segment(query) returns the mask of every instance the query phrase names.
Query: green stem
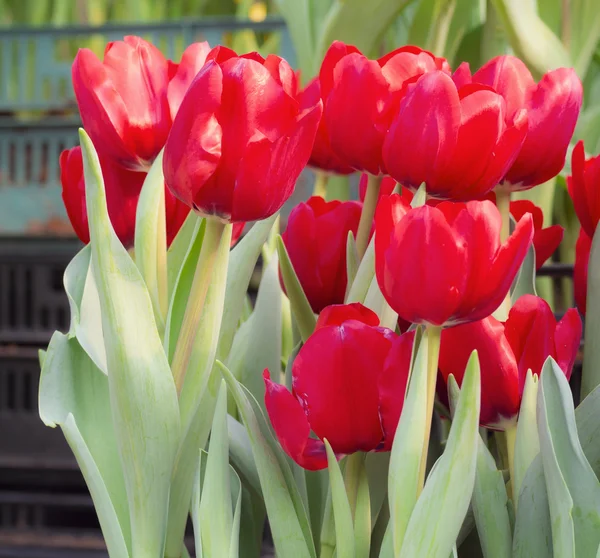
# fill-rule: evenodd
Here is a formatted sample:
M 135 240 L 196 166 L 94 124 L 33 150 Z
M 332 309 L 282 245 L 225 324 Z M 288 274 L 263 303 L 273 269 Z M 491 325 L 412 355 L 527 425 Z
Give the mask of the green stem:
M 178 394 L 180 394 L 183 385 L 195 338 L 211 279 L 216 257 L 221 239 L 225 230 L 226 225 L 214 218 L 208 217 L 206 221 L 205 233 L 193 280 L 192 286 L 183 319 L 172 362 L 172 370 Z
M 510 235 L 510 205 L 511 193 L 508 189 L 498 186 L 495 191 L 496 193 L 496 202 L 501 218 L 500 244 L 504 244 Z M 509 291 L 506 296 L 499 309 L 499 315 L 503 316 L 503 318 L 498 317 L 502 321 L 508 317 L 508 314 L 512 304 L 511 300 L 510 291 Z
M 313 192 L 313 196 L 319 196 L 326 200 L 327 189 L 327 185 L 329 181 L 329 174 L 325 172 L 317 170 L 315 173 L 316 175 Z
M 353 518 L 355 513 L 357 497 L 358 485 L 361 471 L 364 466 L 364 462 L 365 454 L 362 452 L 357 452 L 347 456 L 345 461 L 344 478 L 344 482 Z
M 517 423 L 515 422 L 506 428 L 505 433 L 508 465 L 511 482 L 511 491 L 514 495 L 513 499 L 513 503 L 516 511 L 518 496 L 514 490 L 515 469 L 514 464 L 515 447 L 516 443 L 517 427 Z M 508 497 L 512 497 L 511 493 Z
M 438 369 L 439 353 L 441 338 L 442 328 L 438 326 L 427 326 L 428 338 L 427 371 L 427 422 L 425 430 L 425 437 L 423 443 L 423 449 L 421 459 L 419 475 L 419 494 L 423 487 L 425 482 L 427 458 L 433 413 L 435 395 L 435 391 Z
M 373 220 L 379 196 L 382 177 L 380 176 L 369 175 L 368 178 L 367 188 L 358 228 L 356 240 L 356 245 L 359 262 L 365 254 L 368 244 Z

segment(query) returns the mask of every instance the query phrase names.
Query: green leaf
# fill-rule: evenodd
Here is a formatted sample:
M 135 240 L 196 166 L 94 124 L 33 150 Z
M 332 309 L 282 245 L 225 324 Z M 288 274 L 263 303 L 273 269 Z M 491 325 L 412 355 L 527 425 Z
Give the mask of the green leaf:
M 372 526 L 371 517 L 371 503 L 369 487 L 369 481 L 366 468 L 365 455 L 357 454 L 360 458 L 360 466 L 356 483 L 356 490 L 354 510 L 354 529 L 356 558 L 369 558 Z
M 281 236 L 277 237 L 277 248 L 280 264 L 280 270 L 287 295 L 290 301 L 291 309 L 301 334 L 303 342 L 307 340 L 314 330 L 316 323 L 316 319 L 309 302 L 302 288 L 289 257 Z
M 364 305 L 374 311 L 379 316 L 381 327 L 386 327 L 395 331 L 398 319 L 398 315 L 391 307 L 386 300 L 381 291 L 376 277 L 373 277 L 369 289 L 365 298 Z
M 144 280 L 152 302 L 155 319 L 159 332 L 164 332 L 168 304 L 166 223 L 165 204 L 165 185 L 162 167 L 163 150 L 161 150 L 152 165 L 146 177 L 140 194 L 136 212 L 135 239 L 135 254 L 136 264 Z
M 230 500 L 231 489 L 229 474 L 229 457 L 227 419 L 227 390 L 224 380 L 221 380 L 221 386 L 219 390 L 211 432 L 210 441 L 199 509 L 199 515 L 203 553 L 208 557 L 224 557 L 229 555 L 233 521 L 233 515 Z
M 473 491 L 475 479 L 477 453 L 480 399 L 480 381 L 479 362 L 475 350 L 469 360 L 463 380 L 461 392 L 445 451 L 432 470 L 413 511 L 407 528 L 400 555 L 402 557 L 426 556 L 430 558 L 447 558 L 451 553 L 467 512 Z
M 579 438 L 585 455 L 596 475 L 596 477 L 600 477 L 600 385 L 590 394 L 585 399 L 578 407 L 575 412 Z
M 494 459 L 481 438 L 479 436 L 477 455 L 477 467 L 472 506 L 484 558 L 511 558 L 512 535 L 507 506 L 508 499 L 502 472 L 498 470 Z
M 510 294 L 512 302 L 514 303 L 522 296 L 526 294 L 537 295 L 535 283 L 536 281 L 536 258 L 534 245 L 532 243 L 527 252 L 526 256 L 512 285 Z
M 600 227 L 598 227 L 593 237 L 588 266 L 586 313 L 584 338 L 586 342 L 586 349 L 584 357 L 581 385 L 581 400 L 588 396 L 600 383 L 600 231 Z
M 568 382 L 558 365 L 549 357 L 543 368 L 538 397 L 538 423 L 541 451 L 547 487 L 552 524 L 553 543 L 556 556 L 593 556 L 600 542 L 600 484 L 584 454 L 578 437 L 571 393 Z
M 204 450 L 199 450 L 196 473 L 195 475 L 191 499 L 191 514 L 194 531 L 196 558 L 204 558 L 204 547 L 202 539 L 203 532 L 201 523 L 200 506 L 202 491 L 204 484 L 204 480 L 206 468 L 207 454 Z
M 600 12 L 596 0 L 571 0 L 569 4 L 570 30 L 570 36 L 568 40 L 568 45 L 574 65 L 577 74 L 582 77 L 586 74 L 593 55 L 600 39 Z
M 361 261 L 355 276 L 354 280 L 349 288 L 346 298 L 346 304 L 356 302 L 364 303 L 375 274 L 375 261 L 374 236 L 373 236 Z
M 335 524 L 336 542 L 336 552 L 338 556 L 346 558 L 352 558 L 356 556 L 353 521 L 352 514 L 342 475 L 335 455 L 328 441 L 324 440 L 326 448 L 328 460 L 329 479 L 331 488 L 332 504 Z
M 419 476 L 427 424 L 426 400 L 427 396 L 427 371 L 428 335 L 427 330 L 423 335 L 417 351 L 404 404 L 392 446 L 388 480 L 388 494 L 390 509 L 390 525 L 392 529 L 394 556 L 399 555 L 403 544 L 409 522 L 419 496 Z
M 71 321 L 69 333 L 69 338 L 76 337 L 82 347 L 102 372 L 107 375 L 107 361 L 102 330 L 102 319 L 98 292 L 91 265 L 91 245 L 88 244 L 76 254 L 65 270 L 64 279 L 65 290 L 69 301 L 71 316 Z
M 59 332 L 55 332 L 51 339 L 41 371 L 39 397 L 40 418 L 48 427 L 60 426 L 77 460 L 93 500 L 108 551 L 113 556 L 130 556 L 131 537 L 130 524 L 124 480 L 119 458 L 111 414 L 108 384 L 108 378 L 98 370 L 76 339 L 71 339 Z
M 109 388 L 113 420 L 124 475 L 131 522 L 133 556 L 157 556 L 162 554 L 164 549 L 171 474 L 179 441 L 180 429 L 178 402 L 174 382 L 155 322 L 150 296 L 136 266 L 114 232 L 108 214 L 100 164 L 92 143 L 84 131 L 80 130 L 92 251 L 92 267 L 98 290 L 102 313 L 102 326 L 107 356 Z
M 229 390 L 233 396 L 248 433 L 259 477 L 277 554 L 281 556 L 307 557 L 316 558 L 316 554 L 310 531 L 309 521 L 291 471 L 282 452 L 275 444 L 258 405 L 224 365 L 217 360 L 217 366 L 225 378 Z
M 513 493 L 517 495 L 520 493 L 520 488 L 527 471 L 534 459 L 539 453 L 540 449 L 536 413 L 536 404 L 538 392 L 538 379 L 537 375 L 532 375 L 531 370 L 528 370 L 523 393 L 517 426 L 514 461 L 514 477 L 512 481 Z
M 546 558 L 554 556 L 553 551 L 550 512 L 541 454 L 538 454 L 528 469 L 522 482 L 518 498 L 518 504 L 513 537 L 513 558 Z
M 570 67 L 572 63 L 568 54 L 560 40 L 547 26 L 536 13 L 534 6 L 521 0 L 491 0 L 498 13 L 515 54 L 524 60 L 535 77 L 539 78 L 547 71 L 561 67 Z
M 182 226 L 169 247 L 167 253 L 167 273 L 169 301 L 171 301 L 176 282 L 192 241 L 196 237 L 198 229 L 203 219 L 197 215 L 194 211 L 190 211 Z
M 231 462 L 240 476 L 246 486 L 248 486 L 254 491 L 256 495 L 261 495 L 262 491 L 258 471 L 253 456 L 251 443 L 247 433 L 243 425 L 228 414 L 229 449 Z

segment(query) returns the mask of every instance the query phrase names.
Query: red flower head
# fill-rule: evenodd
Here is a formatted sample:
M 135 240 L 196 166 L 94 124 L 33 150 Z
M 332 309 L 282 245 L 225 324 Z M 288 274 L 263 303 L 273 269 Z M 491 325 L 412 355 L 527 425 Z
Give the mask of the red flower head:
M 163 165 L 166 182 L 176 197 L 201 214 L 212 215 L 229 222 L 264 219 L 277 211 L 292 193 L 297 178 L 309 159 L 322 110 L 320 101 L 311 106 L 302 106 L 296 99 L 297 77 L 285 60 L 273 55 L 264 59 L 256 53 L 239 56 L 225 47 L 217 47 L 208 54 L 207 62 L 191 84 L 182 102 L 166 144 Z
M 349 230 L 356 236 L 361 213 L 362 204 L 356 201 L 341 202 L 337 200 L 329 202 L 320 197 L 314 196 L 305 203 L 301 203 L 292 210 L 288 219 L 287 227 L 282 237 L 290 258 L 300 282 L 314 312 L 318 313 L 326 306 L 343 303 L 347 284 L 346 267 L 346 244 Z
M 108 213 L 115 232 L 124 246 L 129 249 L 134 244 L 137 203 L 147 173 L 126 170 L 111 159 L 100 155 L 100 160 L 105 187 Z M 67 213 L 75 232 L 82 242 L 89 243 L 90 239 L 86 205 L 82 155 L 80 146 L 61 152 L 60 159 L 62 195 Z M 189 208 L 178 201 L 165 189 L 167 244 L 170 245 L 189 213 Z
M 510 167 L 518 154 L 527 132 L 527 116 L 524 110 L 508 116 L 505 102 L 501 95 L 489 87 L 478 84 L 469 84 L 459 87 L 447 73 L 436 71 L 424 75 L 413 85 L 409 87 L 393 119 L 383 146 L 383 160 L 387 170 L 397 181 L 416 189 L 424 182 L 429 195 L 442 199 L 465 200 L 480 198 L 495 187 Z
M 447 62 L 420 48 L 411 46 L 402 47 L 377 60 L 369 60 L 357 48 L 335 40 L 325 55 L 319 76 L 324 107 L 323 117 L 332 150 L 346 166 L 375 175 L 382 174 L 382 144 L 389 125 L 390 113 L 404 92 L 406 84 L 425 73 L 439 69 L 450 71 Z
M 482 319 L 495 311 L 504 299 L 525 256 L 533 236 L 532 218 L 528 214 L 520 220 L 514 232 L 502 246 L 499 241 L 501 218 L 495 205 L 489 201 L 475 201 L 464 203 L 441 202 L 435 208 L 427 205 L 408 210 L 396 194 L 380 201 L 376 215 L 375 256 L 376 275 L 380 289 L 391 307 L 405 320 L 412 323 L 450 326 Z
M 587 290 L 588 269 L 592 240 L 582 228 L 577 239 L 575 260 L 573 276 L 575 302 L 582 315 L 586 316 Z
M 593 238 L 600 216 L 600 155 L 586 160 L 584 145 L 581 140 L 575 147 L 572 154 L 572 175 L 567 178 L 568 191 L 572 199 L 576 213 L 583 229 L 589 237 Z
M 543 214 L 542 209 L 529 200 L 516 200 L 510 202 L 510 212 L 513 218 L 518 221 L 527 213 L 532 214 L 534 229 L 533 244 L 535 249 L 536 263 L 536 269 L 540 269 L 545 262 L 549 259 L 559 246 L 563 238 L 564 230 L 562 226 L 557 224 L 543 229 Z
M 515 161 L 501 181 L 513 191 L 524 190 L 547 181 L 557 175 L 564 165 L 567 149 L 575 128 L 582 102 L 583 90 L 581 82 L 573 69 L 560 68 L 546 73 L 537 85 L 523 62 L 512 56 L 498 56 L 490 61 L 474 74 L 472 81 L 493 87 L 505 99 L 508 116 L 511 117 L 523 109 L 527 112 L 529 125 L 526 138 Z
M 271 381 L 268 370 L 264 374 L 266 388 L 265 405 L 275 432 L 285 452 L 297 463 L 306 469 L 317 470 L 327 467 L 327 459 L 323 439 L 327 439 L 338 457 L 359 451 L 390 451 L 403 403 L 408 377 L 414 337 L 414 331 L 398 337 L 389 329 L 378 327 L 378 317 L 358 303 L 324 311 L 315 331 L 301 349 L 294 361 L 292 372 L 293 389 L 291 393 L 283 386 Z M 310 438 L 311 429 L 317 438 Z
M 481 404 L 480 421 L 482 425 L 497 429 L 504 429 L 507 423 L 514 421 L 518 415 L 527 372 L 529 368 L 534 374 L 540 374 L 544 363 L 548 356 L 552 356 L 569 379 L 571 374 L 579 346 L 582 330 L 581 320 L 575 309 L 569 309 L 558 324 L 551 310 L 543 299 L 530 295 L 524 295 L 518 299 L 509 314 L 507 321 L 503 324 L 491 316 L 479 321 L 444 330 L 442 336 L 439 366 L 441 374 L 445 382 L 452 373 L 459 384 L 461 384 L 467 362 L 472 351 L 477 350 L 481 368 Z
M 325 119 L 321 118 L 319 126 L 308 165 L 322 170 L 328 172 L 345 175 L 354 172 L 353 168 L 347 165 L 332 151 L 326 126 Z M 309 105 L 317 103 L 321 98 L 320 85 L 318 77 L 310 81 L 306 87 L 299 95 L 299 100 L 302 104 Z
M 84 127 L 95 145 L 116 162 L 131 170 L 147 170 L 164 145 L 171 126 L 171 117 L 167 94 L 169 79 L 169 64 L 157 48 L 138 37 L 127 36 L 123 41 L 112 42 L 107 45 L 102 63 L 90 49 L 80 49 L 75 58 L 72 68 L 73 87 Z

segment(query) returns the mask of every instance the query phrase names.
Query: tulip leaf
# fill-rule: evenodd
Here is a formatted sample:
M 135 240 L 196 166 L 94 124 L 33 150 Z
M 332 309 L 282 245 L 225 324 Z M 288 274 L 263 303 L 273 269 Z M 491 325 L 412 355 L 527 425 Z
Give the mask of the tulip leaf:
M 229 455 L 227 421 L 227 390 L 224 380 L 221 380 L 211 431 L 209 447 L 199 508 L 199 515 L 203 552 L 210 557 L 224 557 L 229 555 L 230 543 L 233 521 L 233 514 L 229 499 L 231 492 L 229 480 Z
M 558 37 L 551 31 L 538 15 L 534 6 L 530 3 L 519 0 L 491 0 L 499 16 L 515 54 L 525 62 L 534 75 L 539 79 L 545 72 L 561 67 L 570 67 L 572 64 L 568 53 Z
M 584 454 L 578 436 L 571 392 L 567 380 L 559 366 L 549 357 L 543 368 L 538 397 L 538 423 L 541 451 L 547 487 L 552 524 L 552 531 L 555 555 L 560 556 L 564 555 L 591 556 L 597 549 L 600 542 L 600 484 Z
M 381 326 L 394 330 L 398 320 L 398 314 L 391 308 L 381 291 L 376 277 L 373 277 L 368 291 L 364 301 L 364 305 L 374 311 L 379 317 Z
M 233 372 L 235 376 L 252 394 L 264 410 L 264 382 L 262 376 L 263 370 L 268 369 L 274 376 L 278 376 L 281 368 L 282 340 L 281 305 L 282 295 L 279 279 L 277 255 L 275 253 L 264 270 L 258 293 L 254 310 L 249 319 L 241 325 L 236 334 L 227 363 L 228 368 Z
M 190 211 L 182 226 L 173 240 L 167 252 L 167 273 L 169 301 L 171 301 L 176 282 L 192 241 L 196 237 L 198 229 L 203 219 L 197 215 L 194 211 Z
M 258 404 L 223 364 L 217 361 L 217 366 L 227 383 L 228 388 L 233 396 L 247 431 L 258 473 L 277 554 L 281 556 L 307 557 L 316 558 L 316 553 L 312 539 L 308 517 L 289 466 L 280 448 L 276 446 L 266 422 Z
M 259 222 L 251 228 L 231 251 L 225 298 L 226 302 L 222 318 L 221 329 L 217 353 L 217 358 L 223 362 L 227 360 L 235 334 L 239 324 L 249 283 L 254 270 L 263 245 L 267 238 L 277 218 L 277 214 Z
M 513 492 L 517 496 L 520 492 L 520 488 L 527 471 L 540 450 L 536 413 L 536 406 L 538 391 L 538 375 L 532 375 L 531 370 L 528 370 L 522 397 L 517 426 L 514 461 L 514 478 L 511 479 Z
M 334 518 L 336 538 L 336 554 L 341 557 L 348 558 L 354 558 L 356 554 L 352 513 L 341 471 L 336 457 L 328 441 L 324 440 L 326 448 L 328 460 L 329 479 L 330 481 L 332 506 Z
M 427 196 L 426 183 L 422 183 L 419 187 L 415 193 L 410 205 L 411 205 L 411 208 L 415 208 L 420 207 L 425 205 L 427 200 Z
M 405 400 L 392 447 L 388 477 L 388 494 L 390 510 L 390 525 L 392 529 L 394 556 L 399 555 L 410 519 L 418 499 L 420 489 L 419 484 L 421 460 L 424 447 L 423 442 L 426 435 L 427 423 L 427 371 L 428 335 L 427 330 L 422 337 L 416 355 Z
M 303 341 L 307 340 L 314 330 L 316 323 L 316 319 L 309 302 L 304 292 L 291 262 L 284 243 L 280 235 L 277 239 L 277 249 L 279 258 L 281 274 L 288 298 L 289 298 L 292 311 L 300 332 Z
M 595 389 L 600 383 L 600 231 L 600 227 L 597 228 L 592 241 L 589 259 L 588 268 L 586 313 L 584 338 L 586 342 L 586 347 L 583 364 L 581 384 L 581 398 L 583 399 Z
M 60 426 L 76 458 L 90 492 L 109 553 L 113 556 L 130 557 L 131 534 L 125 487 L 111 415 L 108 378 L 100 372 L 76 339 L 68 337 L 59 332 L 54 332 L 42 365 L 39 393 L 39 411 L 41 420 L 49 427 Z
M 427 556 L 431 558 L 446 558 L 450 555 L 468 510 L 474 486 L 476 470 L 480 400 L 480 372 L 477 354 L 474 350 L 467 364 L 460 395 L 445 451 L 432 470 L 410 518 L 399 557 Z
M 360 461 L 360 465 L 356 481 L 354 512 L 354 524 L 355 548 L 356 558 L 369 558 L 372 527 L 371 516 L 372 518 L 370 492 L 365 459 L 366 455 L 357 454 Z M 348 482 L 346 484 L 348 489 Z
M 372 523 L 376 522 L 385 504 L 387 508 L 388 477 L 390 460 L 390 452 L 369 452 L 366 457 L 365 465 L 368 477 L 370 499 L 371 515 Z
M 107 375 L 107 362 L 102 330 L 102 321 L 99 296 L 91 266 L 91 245 L 88 244 L 73 258 L 66 268 L 64 276 L 64 284 L 70 307 L 71 317 L 70 329 L 68 334 L 70 338 L 76 337 L 82 347 L 102 372 Z
M 191 514 L 194 531 L 196 558 L 205 558 L 204 547 L 202 537 L 203 534 L 200 513 L 200 504 L 206 469 L 207 453 L 203 450 L 199 450 L 199 456 L 197 460 L 197 468 L 194 480 L 191 499 Z
M 346 298 L 346 304 L 355 302 L 364 303 L 375 275 L 375 259 L 374 238 L 374 234 L 360 263 L 354 279 L 348 290 Z
M 159 556 L 164 551 L 171 474 L 180 436 L 179 408 L 174 382 L 156 325 L 150 297 L 138 269 L 114 232 L 107 212 L 106 199 L 99 160 L 91 141 L 84 131 L 80 130 L 92 251 L 92 267 L 98 290 L 102 313 L 102 327 L 107 356 L 109 393 L 117 443 L 124 475 L 131 522 L 133 556 Z
M 262 491 L 260 484 L 260 480 L 257 468 L 253 458 L 252 447 L 247 432 L 242 424 L 229 415 L 227 416 L 228 423 L 230 461 L 243 481 L 245 485 L 249 487 L 254 491 L 256 495 L 261 495 Z
M 359 261 L 354 234 L 349 230 L 346 245 L 346 258 L 347 292 L 348 292 L 356 276 L 358 269 Z
M 480 436 L 478 442 L 476 479 L 474 488 L 472 505 L 479 538 L 484 558 L 510 558 L 512 546 L 512 532 L 507 508 L 508 498 L 502 472 L 498 470 L 494 459 Z
M 585 76 L 600 39 L 600 11 L 595 0 L 571 0 L 569 7 L 570 27 L 571 31 L 568 40 L 568 44 L 575 69 L 578 75 L 583 78 Z
M 537 454 L 524 476 L 518 497 L 518 503 L 513 536 L 512 558 L 547 558 L 554 555 L 553 550 L 550 512 L 541 454 Z
M 510 294 L 513 304 L 522 296 L 526 294 L 537 295 L 535 283 L 536 283 L 536 257 L 534 245 L 532 243 L 529 248 L 511 288 Z
M 600 478 L 600 385 L 578 406 L 575 412 L 579 438 L 585 455 L 597 477 Z
M 144 280 L 152 302 L 155 319 L 159 332 L 164 332 L 166 315 L 168 306 L 167 251 L 165 205 L 165 185 L 162 167 L 163 150 L 161 150 L 152 165 L 144 181 L 137 206 L 135 228 L 135 261 Z

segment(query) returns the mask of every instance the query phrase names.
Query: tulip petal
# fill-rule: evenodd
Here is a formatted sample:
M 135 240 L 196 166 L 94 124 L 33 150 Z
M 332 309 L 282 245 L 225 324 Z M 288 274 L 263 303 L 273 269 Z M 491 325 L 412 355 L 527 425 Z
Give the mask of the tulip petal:
M 592 240 L 585 232 L 582 227 L 577 240 L 575 260 L 573 277 L 575 301 L 580 312 L 584 317 L 586 314 L 587 290 L 587 283 L 588 269 Z
M 539 270 L 543 265 L 554 253 L 562 241 L 564 234 L 564 230 L 562 226 L 558 225 L 554 225 L 543 229 L 539 230 L 534 233 L 533 243 L 534 243 L 536 259 L 536 270 Z
M 266 369 L 263 375 L 265 383 L 265 405 L 274 430 L 284 451 L 300 466 L 309 470 L 319 470 L 327 467 L 327 458 L 324 445 L 321 441 L 310 438 L 310 427 L 306 415 L 299 402 L 285 387 L 270 380 L 270 373 Z
M 379 318 L 376 313 L 371 310 L 360 303 L 353 303 L 349 304 L 339 304 L 327 306 L 320 314 L 315 327 L 315 331 L 327 326 L 337 326 L 349 320 L 355 320 L 374 327 L 379 326 Z
M 579 141 L 574 148 L 572 155 L 572 175 L 567 178 L 567 186 L 574 205 L 575 211 L 580 222 L 588 237 L 593 238 L 598 221 L 600 218 L 600 189 L 598 185 L 600 182 L 600 157 L 596 157 L 586 161 L 584 145 L 582 141 Z
M 337 64 L 347 55 L 355 53 L 360 55 L 362 53 L 355 47 L 336 40 L 332 42 L 323 59 L 319 74 L 319 78 L 321 89 L 321 93 L 324 99 L 328 97 L 335 84 L 334 72 Z

